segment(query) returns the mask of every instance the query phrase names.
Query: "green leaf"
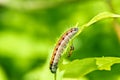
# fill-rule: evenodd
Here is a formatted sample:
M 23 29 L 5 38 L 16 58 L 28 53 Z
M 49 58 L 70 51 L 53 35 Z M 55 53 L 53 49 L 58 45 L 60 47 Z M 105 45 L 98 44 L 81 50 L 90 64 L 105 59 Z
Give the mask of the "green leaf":
M 116 57 L 102 57 L 100 58 L 88 58 L 80 60 L 75 60 L 67 64 L 63 64 L 63 65 L 59 67 L 60 71 L 64 71 L 63 77 L 64 76 L 65 77 L 69 77 L 73 78 L 77 77 L 84 76 L 89 73 L 96 70 L 111 70 L 111 66 L 116 63 L 120 63 L 120 58 Z
M 120 17 L 120 15 L 111 13 L 109 12 L 103 12 L 99 14 L 92 18 L 87 24 L 83 25 L 84 26 L 88 27 L 89 26 L 96 22 L 105 18 L 111 18 L 109 17 L 115 18 L 116 17 Z
M 96 65 L 98 66 L 98 70 L 111 70 L 111 66 L 116 63 L 120 63 L 120 58 L 114 57 L 104 57 L 102 58 L 96 58 Z
M 85 24 L 81 26 L 80 27 L 79 31 L 75 36 L 75 38 L 78 34 L 79 36 L 81 32 L 87 27 L 88 27 L 94 23 L 98 21 L 106 18 L 111 18 L 109 17 L 114 18 L 120 18 L 120 15 L 118 14 L 116 14 L 108 12 L 104 12 L 100 13 L 94 17 L 88 22 Z
M 74 77 L 83 76 L 92 71 L 96 70 L 97 68 L 96 62 L 95 58 L 88 58 L 80 60 L 75 60 L 67 64 L 63 64 L 65 65 L 60 66 L 60 70 L 64 70 L 64 76 L 67 77 Z

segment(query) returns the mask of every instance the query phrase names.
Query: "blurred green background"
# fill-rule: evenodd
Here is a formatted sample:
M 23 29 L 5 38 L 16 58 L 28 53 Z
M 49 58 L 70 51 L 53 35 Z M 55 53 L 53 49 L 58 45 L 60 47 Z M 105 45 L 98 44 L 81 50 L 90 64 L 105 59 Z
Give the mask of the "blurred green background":
M 79 25 L 81 25 L 87 22 L 93 17 L 99 13 L 106 11 L 114 12 L 118 14 L 120 14 L 120 0 L 0 0 L 0 80 L 53 80 L 53 76 L 51 73 L 49 69 L 49 60 L 51 56 L 54 45 L 61 34 L 67 29 L 74 26 L 78 21 Z M 120 57 L 120 27 L 119 25 L 120 21 L 118 20 L 114 20 L 110 18 L 111 19 L 107 19 L 99 21 L 83 31 L 74 41 L 75 50 L 69 60 L 79 59 L 91 57 L 113 56 Z M 112 66 L 112 71 L 96 71 L 92 72 L 85 76 L 85 78 L 78 80 L 120 80 L 120 64 L 117 64 Z M 63 79 L 66 80 L 73 80 L 71 79 Z

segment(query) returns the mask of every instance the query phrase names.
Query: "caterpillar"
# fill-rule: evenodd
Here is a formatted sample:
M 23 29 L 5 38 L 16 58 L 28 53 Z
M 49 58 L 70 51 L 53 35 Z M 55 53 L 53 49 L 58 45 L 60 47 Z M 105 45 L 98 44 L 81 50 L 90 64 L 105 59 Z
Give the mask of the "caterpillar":
M 57 43 L 53 51 L 53 52 L 50 62 L 50 69 L 52 73 L 56 73 L 58 64 L 60 58 L 62 53 L 64 52 L 65 48 L 69 42 L 72 37 L 78 32 L 78 28 L 71 28 L 65 32 L 60 38 Z

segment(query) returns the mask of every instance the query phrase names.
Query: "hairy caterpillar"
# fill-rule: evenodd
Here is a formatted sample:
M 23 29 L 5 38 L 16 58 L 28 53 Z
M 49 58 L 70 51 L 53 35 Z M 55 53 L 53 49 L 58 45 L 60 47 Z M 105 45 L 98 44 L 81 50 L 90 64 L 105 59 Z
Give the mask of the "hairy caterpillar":
M 57 68 L 59 60 L 61 56 L 61 55 L 65 49 L 65 48 L 72 37 L 78 32 L 78 28 L 71 28 L 63 34 L 58 41 L 54 49 L 50 62 L 50 69 L 52 73 L 56 73 Z

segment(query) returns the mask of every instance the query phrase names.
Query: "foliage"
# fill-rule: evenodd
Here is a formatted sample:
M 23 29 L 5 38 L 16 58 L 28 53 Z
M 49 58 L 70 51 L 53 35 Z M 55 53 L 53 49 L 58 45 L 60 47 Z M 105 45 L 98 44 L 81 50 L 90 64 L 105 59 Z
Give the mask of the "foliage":
M 64 71 L 64 72 L 63 76 L 68 77 L 75 77 L 84 76 L 89 73 L 95 70 L 111 70 L 111 66 L 116 63 L 120 63 L 120 58 L 114 57 L 104 57 L 100 58 L 87 58 L 83 60 L 75 60 L 67 64 L 64 64 L 59 67 L 61 67 L 60 70 L 63 71 Z M 92 24 L 102 19 L 110 17 L 120 17 L 120 15 L 118 15 L 110 13 L 104 12 L 105 13 L 101 13 L 96 16 L 90 20 L 90 21 L 81 27 L 77 35 L 78 35 L 82 32 L 84 28 L 88 27 Z
M 79 33 L 74 37 L 73 42 L 75 49 L 72 54 L 70 58 L 63 59 L 63 63 L 60 63 L 59 69 L 57 72 L 57 80 L 70 80 L 74 79 L 83 80 L 120 80 L 120 69 L 119 71 L 120 63 L 120 49 L 120 27 L 119 22 L 120 24 L 119 18 L 114 18 L 120 16 L 115 14 L 120 14 L 120 0 L 63 0 L 0 0 L 0 80 L 54 80 L 54 75 L 50 72 L 49 67 L 49 62 L 54 46 L 57 37 L 58 37 L 67 29 L 74 26 L 77 23 L 79 23 L 78 27 L 80 28 Z

